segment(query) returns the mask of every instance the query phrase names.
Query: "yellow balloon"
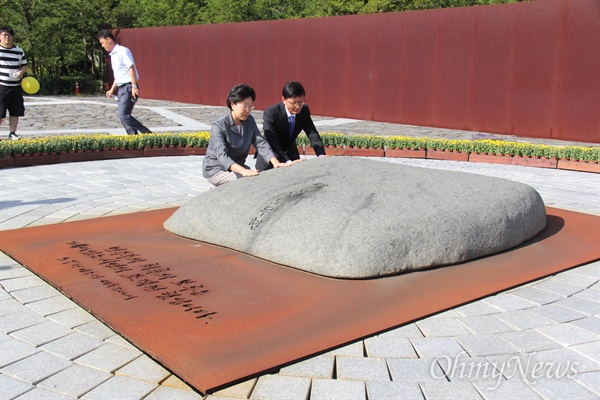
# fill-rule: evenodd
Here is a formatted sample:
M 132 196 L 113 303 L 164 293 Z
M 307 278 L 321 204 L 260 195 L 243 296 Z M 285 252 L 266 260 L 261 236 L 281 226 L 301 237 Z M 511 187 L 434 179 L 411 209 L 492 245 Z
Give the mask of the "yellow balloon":
M 28 94 L 34 94 L 38 92 L 40 88 L 40 84 L 39 84 L 38 80 L 32 77 L 26 77 L 21 81 L 21 85 L 24 92 Z

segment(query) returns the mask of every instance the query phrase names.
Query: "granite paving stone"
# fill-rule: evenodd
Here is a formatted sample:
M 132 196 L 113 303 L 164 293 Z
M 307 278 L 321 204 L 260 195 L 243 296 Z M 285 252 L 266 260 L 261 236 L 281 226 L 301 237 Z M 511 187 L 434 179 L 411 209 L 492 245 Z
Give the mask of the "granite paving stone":
M 517 310 L 512 312 L 499 314 L 495 316 L 497 317 L 513 326 L 518 329 L 531 329 L 543 326 L 554 325 L 558 322 L 555 321 L 535 313 L 533 310 Z
M 557 322 L 560 323 L 565 323 L 574 321 L 582 319 L 587 317 L 587 315 L 569 308 L 564 307 L 556 303 L 544 305 L 534 310 L 534 313 Z
M 171 387 L 184 390 L 191 390 L 191 388 L 183 381 L 175 375 L 171 375 L 161 383 L 163 384 L 161 385 Z
M 508 332 L 514 330 L 510 325 L 497 318 L 495 315 L 482 315 L 480 316 L 473 316 L 461 318 L 459 319 L 460 323 L 467 327 L 471 333 L 480 334 L 490 334 L 504 332 Z
M 600 261 L 596 261 L 588 264 L 584 266 L 580 267 L 573 271 L 573 273 L 577 275 L 581 275 L 591 277 L 600 280 Z
M 596 341 L 592 341 L 594 342 L 589 342 L 569 347 L 570 349 L 574 350 L 596 362 L 600 361 L 600 342 Z
M 561 306 L 580 312 L 591 315 L 597 313 L 600 308 L 600 302 L 576 296 L 572 296 L 570 297 L 559 301 L 554 304 Z
M 97 338 L 78 332 L 73 332 L 73 333 L 45 344 L 39 347 L 40 349 L 67 359 L 72 360 L 104 345 L 103 341 Z
M 224 398 L 216 396 L 209 396 L 205 397 L 191 390 L 186 390 L 163 386 L 159 386 L 144 398 L 144 400 L 199 400 L 206 399 L 225 400 Z M 240 400 L 236 398 L 235 400 Z
M 393 381 L 408 382 L 423 382 L 435 380 L 440 380 L 447 381 L 445 374 L 438 363 L 437 359 L 427 359 L 423 358 L 417 359 L 404 359 L 392 358 L 387 360 L 388 367 Z
M 379 334 L 378 336 L 383 338 L 386 337 L 404 338 L 423 337 L 422 333 L 415 323 L 404 325 Z
M 335 359 L 334 355 L 320 355 L 322 356 L 313 357 L 282 368 L 279 372 L 280 375 L 315 377 L 326 378 L 333 378 Z
M 443 318 L 459 318 L 464 316 L 464 315 L 460 313 L 455 309 L 449 309 L 451 310 L 446 310 L 429 316 L 428 319 Z M 416 323 L 413 324 L 416 325 Z
M 388 400 L 392 399 L 413 400 L 423 400 L 424 398 L 418 383 L 396 382 L 384 382 L 371 381 L 366 382 L 367 394 L 367 398 L 370 400 Z
M 362 341 L 359 341 L 330 351 L 324 354 L 327 355 L 342 356 L 355 356 L 357 357 L 364 356 L 364 347 Z
M 109 343 L 115 344 L 135 350 L 139 350 L 136 347 L 121 336 L 118 334 L 113 334 L 113 335 L 104 339 L 104 342 Z
M 444 356 L 455 356 L 465 351 L 465 350 L 454 337 L 434 337 L 430 338 L 411 338 L 410 340 L 419 357 L 424 358 L 434 358 L 441 355 Z
M 499 333 L 499 336 L 505 339 L 517 347 L 523 352 L 532 352 L 563 347 L 561 344 L 534 330 L 525 330 L 523 331 L 518 331 Z
M 52 321 L 47 320 L 45 321 L 11 333 L 12 336 L 35 346 L 39 346 L 57 339 L 72 333 L 70 329 Z
M 74 360 L 76 363 L 94 368 L 111 373 L 122 367 L 140 356 L 141 352 L 130 348 L 109 343 L 108 343 L 98 348 L 93 350 Z
M 17 398 L 19 400 L 72 400 L 77 398 L 75 397 L 66 395 L 47 389 L 38 386 L 33 389 L 25 393 Z
M 533 302 L 527 300 L 510 294 L 502 293 L 497 295 L 486 298 L 482 301 L 500 309 L 503 311 L 512 311 L 528 309 L 535 307 L 537 304 Z
M 498 386 L 494 383 L 490 384 L 489 382 L 474 382 L 472 383 L 484 400 L 504 400 L 508 399 L 531 400 L 539 400 L 540 398 L 538 394 L 528 385 L 520 381 L 511 380 L 509 381 L 503 380 L 498 382 Z
M 30 276 L 17 277 L 17 278 L 1 280 L 0 284 L 5 290 L 9 292 L 13 292 L 18 290 L 36 287 L 45 285 L 44 281 L 38 277 L 34 275 L 28 275 Z
M 309 394 L 311 382 L 311 378 L 301 377 L 270 375 L 263 375 L 258 380 L 251 395 L 250 399 L 257 400 L 262 400 L 283 398 L 298 399 L 307 399 Z
M 364 382 L 348 380 L 328 380 L 317 378 L 312 380 L 312 383 L 310 395 L 310 400 L 366 400 L 366 391 Z
M 4 399 L 13 399 L 35 388 L 35 386 L 23 381 L 16 379 L 4 374 L 0 373 L 0 396 Z
M 33 355 L 39 352 L 40 350 L 34 346 L 16 339 L 11 338 L 8 340 L 3 340 L 0 344 L 0 367 L 3 367 Z
M 7 300 L 14 300 L 12 296 L 2 288 L 0 286 L 0 316 L 2 312 L 2 301 Z
M 542 371 L 545 371 L 549 373 L 563 373 L 574 370 L 578 373 L 590 372 L 595 371 L 600 371 L 600 364 L 596 361 L 592 360 L 586 356 L 570 348 L 562 348 L 558 349 L 545 350 L 529 354 L 533 360 L 526 360 L 530 363 L 522 363 L 522 365 L 530 366 L 529 372 L 533 372 L 532 369 L 536 364 L 534 360 L 539 360 L 543 367 Z
M 0 223 L 0 230 L 16 229 L 28 226 L 30 224 L 38 220 L 37 216 L 32 218 L 32 217 L 25 215 L 21 215 L 23 216 L 18 216 L 11 219 L 6 220 Z
M 82 399 L 91 400 L 122 399 L 140 399 L 144 397 L 155 389 L 157 385 L 149 382 L 122 376 L 114 376 L 101 384 L 81 397 Z
M 367 357 L 380 357 L 391 358 L 395 357 L 406 358 L 416 358 L 417 355 L 409 339 L 407 338 L 402 338 L 384 336 L 374 337 L 365 339 L 364 341 Z
M 468 335 L 472 333 L 455 318 L 434 318 L 430 319 L 426 319 L 416 322 L 416 324 L 426 337 L 446 337 L 464 335 Z
M 461 400 L 481 400 L 481 396 L 473 384 L 468 382 L 452 383 L 440 381 L 428 382 L 419 383 L 427 400 L 448 400 L 452 399 Z
M 41 315 L 28 309 L 26 309 L 21 312 L 5 315 L 0 318 L 0 331 L 2 332 L 11 334 L 21 329 L 36 325 L 46 321 Z
M 455 338 L 465 350 L 472 356 L 484 356 L 502 354 L 518 353 L 518 348 L 496 334 L 490 335 L 464 336 Z
M 524 288 L 515 289 L 510 292 L 511 294 L 525 299 L 542 305 L 546 304 L 553 303 L 564 298 L 564 296 L 558 294 L 550 291 L 539 289 L 535 287 L 522 287 Z
M 6 341 L 12 340 L 12 337 L 8 335 L 8 334 L 4 332 L 0 332 L 0 343 Z
M 584 290 L 581 286 L 576 286 L 561 282 L 555 279 L 550 280 L 545 280 L 535 285 L 536 288 L 552 292 L 560 295 L 566 297 L 571 296 L 575 294 Z
M 80 397 L 112 377 L 112 374 L 82 365 L 74 364 L 39 383 L 38 386 L 52 390 L 69 396 Z
M 566 378 L 562 379 L 541 379 L 532 386 L 533 391 L 534 390 L 544 398 L 555 398 L 570 399 L 587 400 L 598 399 L 597 395 L 587 389 L 582 385 L 572 385 L 573 380 Z
M 566 346 L 584 343 L 598 340 L 598 335 L 582 328 L 573 325 L 565 324 L 558 325 L 548 326 L 537 328 L 535 330 Z
M 586 299 L 600 304 L 600 291 L 596 285 L 593 285 L 592 287 L 584 289 L 584 290 L 573 295 L 573 297 Z
M 480 381 L 493 382 L 504 379 L 500 370 L 488 359 L 484 357 L 471 357 L 465 353 L 452 357 L 438 357 L 436 360 L 444 372 L 447 378 L 451 382 L 469 382 Z
M 155 362 L 146 355 L 142 355 L 116 371 L 115 370 L 115 375 L 121 375 L 142 380 L 145 380 L 154 383 L 160 383 L 170 375 L 170 372 Z
M 455 310 L 462 316 L 473 316 L 494 314 L 502 312 L 502 309 L 499 308 L 487 303 L 483 302 L 473 302 L 456 308 Z
M 257 378 L 253 378 L 245 381 L 238 384 L 233 385 L 221 390 L 211 393 L 216 396 L 221 397 L 239 398 L 248 399 L 250 396 L 257 382 Z
M 1 281 L 17 278 L 22 278 L 29 277 L 33 275 L 30 271 L 23 267 L 17 264 L 15 265 L 5 265 L 4 263 L 0 263 L 0 281 Z M 0 286 L 3 286 L 1 282 L 0 282 Z
M 600 371 L 594 371 L 592 372 L 580 373 L 575 376 L 574 379 L 587 389 L 591 391 L 595 394 L 600 397 Z
M 14 267 L 21 268 L 20 264 L 18 263 L 6 254 L 2 252 L 0 252 L 0 266 L 4 268 L 9 266 Z M 10 177 L 5 180 L 10 181 Z M 20 179 L 16 181 L 20 182 Z
M 98 320 L 94 320 L 85 324 L 80 325 L 75 328 L 78 331 L 85 333 L 103 340 L 110 337 L 115 335 L 115 332 Z
M 1 369 L 2 373 L 6 374 L 30 383 L 35 384 L 56 373 L 72 365 L 72 362 L 45 352 L 38 352 L 26 358 L 6 366 Z
M 535 357 L 537 353 L 515 353 L 517 354 L 503 355 L 495 355 L 486 357 L 501 373 L 504 379 L 499 381 L 501 384 L 506 381 L 522 382 L 526 384 L 530 384 L 540 377 L 533 378 L 533 374 L 545 373 L 546 372 L 541 370 L 545 367 L 544 362 Z
M 574 321 L 573 320 L 571 324 L 590 331 L 590 332 L 597 333 L 595 334 L 600 335 L 600 319 L 596 316 L 592 316 Z
M 24 304 L 61 295 L 59 291 L 48 285 L 43 286 L 39 286 L 18 290 L 11 292 L 11 295 L 17 300 Z
M 336 375 L 337 379 L 348 380 L 388 381 L 391 380 L 385 359 L 381 358 L 351 357 L 345 356 L 336 356 Z
M 569 284 L 583 288 L 587 287 L 599 281 L 599 276 L 588 276 L 582 275 L 571 271 L 567 271 L 556 275 L 556 280 L 563 283 Z
M 78 308 L 73 308 L 63 311 L 48 315 L 48 319 L 52 320 L 70 328 L 78 326 L 96 319 L 93 316 L 81 308 L 77 307 Z
M 47 316 L 53 314 L 73 308 L 78 307 L 78 305 L 66 297 L 59 296 L 44 299 L 34 302 L 28 303 L 27 307 L 32 310 L 43 316 Z
M 11 314 L 20 313 L 27 309 L 22 303 L 16 300 L 11 296 L 6 299 L 0 300 L 0 316 L 4 317 L 5 316 Z M 0 328 L 4 327 L 3 326 L 0 321 Z

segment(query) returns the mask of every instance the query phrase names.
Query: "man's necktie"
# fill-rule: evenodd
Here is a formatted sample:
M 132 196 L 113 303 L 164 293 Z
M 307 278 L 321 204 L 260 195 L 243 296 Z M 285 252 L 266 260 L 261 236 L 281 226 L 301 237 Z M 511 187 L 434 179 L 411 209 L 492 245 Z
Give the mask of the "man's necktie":
M 292 116 L 290 116 L 288 120 L 289 122 L 289 134 L 290 140 L 293 136 L 295 123 L 295 118 L 292 114 Z

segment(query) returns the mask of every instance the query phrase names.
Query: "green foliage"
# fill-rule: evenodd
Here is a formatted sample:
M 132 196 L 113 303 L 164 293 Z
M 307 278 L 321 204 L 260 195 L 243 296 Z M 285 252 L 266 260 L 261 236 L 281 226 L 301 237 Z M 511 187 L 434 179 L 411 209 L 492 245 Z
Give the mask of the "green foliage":
M 0 140 L 0 157 L 28 154 L 60 153 L 65 152 L 69 153 L 85 151 L 96 151 L 110 149 L 142 149 L 146 147 L 156 147 L 185 146 L 201 148 L 207 148 L 209 137 L 209 132 L 198 132 L 200 133 L 182 134 L 169 133 L 161 134 L 149 134 L 117 136 L 104 134 L 86 135 L 57 136 L 37 138 L 24 138 L 17 141 Z
M 44 76 L 39 79 L 40 83 L 39 95 L 71 95 L 75 94 L 76 84 L 79 85 L 80 94 L 92 94 L 103 93 L 102 81 L 91 76 L 72 76 L 68 77 L 52 76 Z
M 427 138 L 418 138 L 403 136 L 391 136 L 385 138 L 385 144 L 386 148 L 393 149 L 409 149 L 414 150 L 425 149 L 427 146 Z
M 342 146 L 346 144 L 346 135 L 342 133 L 325 133 L 321 135 L 321 136 L 324 146 L 331 146 L 335 147 Z
M 310 141 L 308 137 L 303 133 L 299 135 L 298 134 L 296 141 L 296 145 L 299 146 L 310 146 Z
M 563 147 L 496 140 L 455 140 L 420 138 L 401 136 L 349 135 L 338 133 L 322 133 L 321 136 L 325 146 L 359 147 L 370 148 L 443 150 L 498 155 L 539 157 L 591 162 L 600 162 L 600 147 L 567 146 Z M 102 150 L 109 149 L 142 149 L 148 147 L 167 147 L 174 146 L 204 148 L 208 146 L 210 136 L 208 132 L 178 134 L 174 133 L 129 135 L 117 136 L 104 134 L 88 135 L 56 136 L 20 140 L 16 141 L 0 140 L 0 157 L 28 154 L 35 154 Z M 310 146 L 309 138 L 304 134 L 297 137 L 297 146 Z
M 128 12 L 135 11 L 136 18 L 132 19 L 131 27 L 146 27 L 169 26 L 200 24 L 204 22 L 203 17 L 202 8 L 205 3 L 201 1 L 181 0 L 121 0 L 118 9 L 118 13 L 122 18 L 127 16 Z

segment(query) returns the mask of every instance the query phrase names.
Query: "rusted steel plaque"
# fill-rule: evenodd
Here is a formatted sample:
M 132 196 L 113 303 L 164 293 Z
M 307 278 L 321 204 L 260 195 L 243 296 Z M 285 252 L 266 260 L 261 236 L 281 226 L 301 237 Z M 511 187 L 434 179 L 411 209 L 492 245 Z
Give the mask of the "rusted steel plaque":
M 175 210 L 170 209 L 0 232 L 0 249 L 55 286 L 199 391 L 206 393 L 295 361 L 502 290 L 600 258 L 600 217 L 548 208 L 548 227 L 539 236 L 516 249 L 463 264 L 378 279 L 362 280 L 342 280 L 323 277 L 274 264 L 227 249 L 178 237 L 164 230 L 162 224 Z

